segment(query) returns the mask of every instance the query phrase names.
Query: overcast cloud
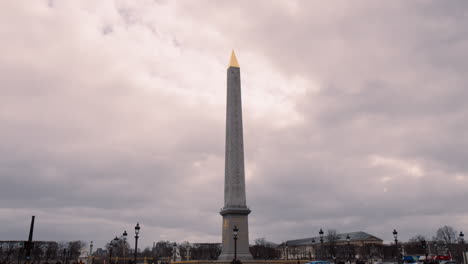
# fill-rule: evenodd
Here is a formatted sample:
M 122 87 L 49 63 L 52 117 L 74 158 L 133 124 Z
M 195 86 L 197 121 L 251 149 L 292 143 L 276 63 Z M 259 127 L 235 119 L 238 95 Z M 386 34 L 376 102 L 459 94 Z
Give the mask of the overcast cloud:
M 416 234 L 433 235 L 438 227 L 446 225 L 468 232 L 468 121 L 467 85 L 468 60 L 468 1 L 247 1 L 51 0 L 35 1 L 20 0 L 0 2 L 0 240 L 26 240 L 31 215 L 36 215 L 35 240 L 94 240 L 98 247 L 126 230 L 131 234 L 137 221 L 141 224 L 142 248 L 158 240 L 201 242 L 221 242 L 221 217 L 218 212 L 223 204 L 226 69 L 231 48 L 236 50 L 241 68 L 247 191 L 247 202 L 250 207 L 250 240 L 261 237 L 275 242 L 317 235 L 319 229 L 336 229 L 340 232 L 365 231 L 388 241 L 395 227 L 403 241 Z

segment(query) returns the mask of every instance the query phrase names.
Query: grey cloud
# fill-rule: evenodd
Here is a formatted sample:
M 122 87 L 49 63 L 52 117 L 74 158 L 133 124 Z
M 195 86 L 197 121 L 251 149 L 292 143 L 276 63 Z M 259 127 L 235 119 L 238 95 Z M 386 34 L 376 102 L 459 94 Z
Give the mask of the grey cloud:
M 462 229 L 467 223 L 466 207 L 468 176 L 466 165 L 465 84 L 467 35 L 465 2 L 416 2 L 394 1 L 385 3 L 369 1 L 325 3 L 321 1 L 247 2 L 182 2 L 177 6 L 170 2 L 125 3 L 108 1 L 101 10 L 91 3 L 83 14 L 81 5 L 54 5 L 54 13 L 32 17 L 25 10 L 14 4 L 8 7 L 18 18 L 5 16 L 15 28 L 29 28 L 36 23 L 43 31 L 16 31 L 4 45 L 11 52 L 0 54 L 0 137 L 0 197 L 1 223 L 9 225 L 7 231 L 0 231 L 2 237 L 21 239 L 30 214 L 38 214 L 38 237 L 45 239 L 81 239 L 105 242 L 124 229 L 131 230 L 136 221 L 140 221 L 145 231 L 142 236 L 144 246 L 160 239 L 219 242 L 221 219 L 217 212 L 222 203 L 224 148 L 224 64 L 230 48 L 235 46 L 243 71 L 244 88 L 262 90 L 255 83 L 264 70 L 276 73 L 271 82 L 300 76 L 306 80 L 306 93 L 286 99 L 303 120 L 280 128 L 275 126 L 276 114 L 257 117 L 255 105 L 264 103 L 262 98 L 244 98 L 244 107 L 248 203 L 253 211 L 250 217 L 251 239 L 264 236 L 277 242 L 312 235 L 320 228 L 333 228 L 343 231 L 366 230 L 388 240 L 394 227 L 399 229 L 403 240 L 417 233 L 431 234 L 443 223 Z M 112 25 L 112 33 L 102 37 L 102 25 Z M 261 60 L 266 61 L 267 69 L 251 69 Z M 422 176 L 411 175 L 412 165 L 421 170 Z M 374 156 L 381 157 L 381 164 L 371 164 Z

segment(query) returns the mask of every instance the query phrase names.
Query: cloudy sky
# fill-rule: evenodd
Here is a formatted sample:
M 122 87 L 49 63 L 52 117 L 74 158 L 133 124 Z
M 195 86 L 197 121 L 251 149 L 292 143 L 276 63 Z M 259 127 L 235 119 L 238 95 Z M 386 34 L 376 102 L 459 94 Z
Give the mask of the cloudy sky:
M 395 227 L 403 241 L 417 234 L 432 236 L 437 228 L 445 224 L 468 233 L 468 97 L 467 82 L 468 62 L 468 1 L 294 1 L 290 0 L 264 1 L 36 0 L 0 1 L 0 239 L 22 240 L 27 238 L 31 214 L 36 216 L 35 240 L 94 240 L 98 247 L 126 230 L 132 235 L 136 222 L 140 221 L 142 247 L 159 240 L 201 242 L 221 242 L 221 218 L 219 211 L 223 204 L 226 69 L 231 49 L 235 48 L 241 68 L 246 168 L 247 202 L 252 211 L 249 217 L 251 240 L 262 237 L 275 242 L 317 235 L 319 228 L 348 232 L 362 230 L 389 241 Z

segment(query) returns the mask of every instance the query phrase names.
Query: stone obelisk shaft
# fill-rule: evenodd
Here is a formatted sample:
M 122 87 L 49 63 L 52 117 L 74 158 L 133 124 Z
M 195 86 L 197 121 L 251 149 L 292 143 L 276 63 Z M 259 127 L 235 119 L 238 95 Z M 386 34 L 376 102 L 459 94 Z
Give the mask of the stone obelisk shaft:
M 236 58 L 233 51 L 227 74 L 227 100 L 226 123 L 225 181 L 224 196 L 224 207 L 220 213 L 223 217 L 223 225 L 222 250 L 219 260 L 232 260 L 234 257 L 234 248 L 233 229 L 235 225 L 238 229 L 237 244 L 237 255 L 238 259 L 252 259 L 249 249 L 248 224 L 248 215 L 250 211 L 246 204 L 245 178 L 244 171 L 243 129 L 242 120 L 241 86 L 240 77 L 240 69 Z

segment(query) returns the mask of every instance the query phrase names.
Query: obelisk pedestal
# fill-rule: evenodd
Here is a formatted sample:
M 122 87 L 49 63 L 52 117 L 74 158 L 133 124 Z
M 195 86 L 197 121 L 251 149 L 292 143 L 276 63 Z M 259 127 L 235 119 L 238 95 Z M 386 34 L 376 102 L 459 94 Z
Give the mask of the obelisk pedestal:
M 237 259 L 244 260 L 252 258 L 249 247 L 248 214 L 251 212 L 246 203 L 244 164 L 243 136 L 242 115 L 240 68 L 233 50 L 227 73 L 227 95 L 226 128 L 225 175 L 224 206 L 220 213 L 223 217 L 222 236 L 222 251 L 218 259 L 221 260 L 234 260 L 234 248 L 233 230 L 235 226 L 238 228 L 237 245 Z

